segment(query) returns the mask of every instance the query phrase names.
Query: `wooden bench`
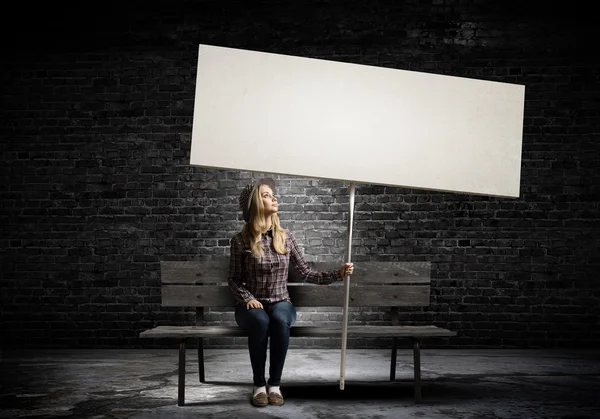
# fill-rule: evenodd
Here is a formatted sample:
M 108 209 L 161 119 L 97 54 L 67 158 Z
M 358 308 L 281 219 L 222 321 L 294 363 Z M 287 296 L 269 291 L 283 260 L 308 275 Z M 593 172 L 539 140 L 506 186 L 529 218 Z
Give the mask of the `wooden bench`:
M 348 323 L 347 339 L 358 337 L 369 338 L 390 338 L 392 344 L 390 380 L 395 381 L 397 346 L 397 340 L 401 338 L 411 339 L 413 344 L 414 366 L 414 396 L 417 403 L 421 398 L 420 343 L 423 338 L 455 336 L 455 332 L 432 325 L 416 326 L 400 325 L 399 307 L 424 307 L 429 305 L 430 293 L 430 264 L 426 262 L 359 262 L 356 266 L 351 282 L 349 302 L 350 307 L 379 307 L 391 310 L 391 321 L 389 325 L 356 325 Z M 227 285 L 228 258 L 201 262 L 161 262 L 162 290 L 162 305 L 170 307 L 196 307 L 196 324 L 188 326 L 160 326 L 141 332 L 140 338 L 179 338 L 178 394 L 178 406 L 184 406 L 186 341 L 191 338 L 198 338 L 199 381 L 205 383 L 204 364 L 204 338 L 217 337 L 233 337 L 248 336 L 236 325 L 206 325 L 204 310 L 210 307 L 218 307 L 224 311 L 233 311 L 235 304 L 232 294 Z M 291 299 L 299 313 L 305 307 L 342 307 L 344 299 L 343 282 L 326 285 L 310 284 L 303 282 L 291 271 L 288 288 Z M 341 323 L 335 326 L 315 325 L 306 325 L 299 321 L 291 329 L 291 337 L 318 337 L 341 338 Z M 311 264 L 314 269 L 332 269 L 340 264 L 322 264 Z

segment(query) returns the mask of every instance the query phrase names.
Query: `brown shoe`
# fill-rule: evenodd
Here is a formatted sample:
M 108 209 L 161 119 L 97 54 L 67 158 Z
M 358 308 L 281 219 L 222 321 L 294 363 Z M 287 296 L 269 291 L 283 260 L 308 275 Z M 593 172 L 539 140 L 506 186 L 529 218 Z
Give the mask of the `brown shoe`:
M 268 396 L 268 402 L 270 405 L 279 406 L 283 405 L 284 401 L 283 397 L 280 393 L 270 392 Z
M 265 392 L 260 392 L 253 397 L 252 400 L 253 405 L 259 407 L 264 407 L 268 405 L 270 400 Z

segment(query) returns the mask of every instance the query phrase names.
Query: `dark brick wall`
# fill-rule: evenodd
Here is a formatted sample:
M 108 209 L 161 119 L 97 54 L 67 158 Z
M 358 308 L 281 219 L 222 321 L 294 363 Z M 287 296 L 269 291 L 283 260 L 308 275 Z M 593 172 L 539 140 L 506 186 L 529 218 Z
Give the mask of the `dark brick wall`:
M 191 311 L 161 309 L 159 265 L 160 260 L 192 260 L 228 253 L 228 240 L 243 225 L 235 204 L 240 188 L 253 175 L 246 172 L 210 170 L 188 166 L 193 107 L 197 45 L 201 43 L 522 84 L 526 85 L 521 197 L 513 200 L 367 185 L 357 185 L 354 260 L 432 261 L 433 275 L 431 305 L 428 309 L 402 313 L 404 323 L 433 323 L 459 331 L 459 337 L 430 343 L 442 346 L 593 346 L 599 343 L 600 254 L 599 217 L 600 173 L 600 70 L 597 46 L 587 44 L 596 37 L 596 14 L 567 2 L 449 1 L 357 1 L 249 2 L 186 1 L 152 2 L 103 2 L 99 11 L 75 4 L 28 6 L 17 5 L 2 32 L 2 162 L 0 171 L 1 317 L 3 346 L 161 346 L 172 342 L 141 342 L 136 335 L 154 324 L 184 324 L 192 321 Z M 308 260 L 341 260 L 344 254 L 348 184 L 280 176 L 281 219 L 302 240 Z M 379 322 L 388 316 L 371 308 L 352 313 L 351 321 Z M 340 319 L 340 310 L 305 313 L 302 320 Z M 349 347 L 386 346 L 389 341 L 349 341 Z M 338 342 L 305 340 L 293 345 L 336 346 Z M 233 321 L 229 314 L 209 313 L 212 321 Z M 241 345 L 245 342 L 216 339 L 212 345 Z

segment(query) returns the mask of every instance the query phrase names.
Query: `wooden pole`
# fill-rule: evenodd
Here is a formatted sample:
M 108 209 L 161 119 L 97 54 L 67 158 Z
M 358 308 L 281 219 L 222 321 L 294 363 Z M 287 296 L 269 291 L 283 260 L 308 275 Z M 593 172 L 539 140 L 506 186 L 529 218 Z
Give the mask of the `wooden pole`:
M 340 367 L 340 390 L 344 390 L 345 382 L 346 349 L 347 339 L 348 310 L 349 304 L 350 282 L 350 275 L 346 275 L 344 282 L 345 282 L 345 293 L 342 326 L 341 358 Z M 350 185 L 349 194 L 349 210 L 348 217 L 347 240 L 347 246 L 346 263 L 351 263 L 352 232 L 355 188 L 355 184 L 353 181 Z

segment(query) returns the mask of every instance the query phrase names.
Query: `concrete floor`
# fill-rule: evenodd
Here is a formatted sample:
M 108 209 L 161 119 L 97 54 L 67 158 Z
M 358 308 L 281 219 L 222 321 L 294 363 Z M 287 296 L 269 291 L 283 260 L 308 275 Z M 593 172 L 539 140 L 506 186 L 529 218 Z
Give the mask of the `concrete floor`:
M 132 419 L 181 418 L 448 418 L 497 418 L 506 419 L 551 418 L 574 419 L 600 418 L 600 354 L 590 351 L 542 350 L 422 350 L 423 402 L 417 405 L 413 401 L 412 372 L 412 350 L 399 350 L 396 382 L 389 382 L 389 350 L 347 350 L 346 390 L 338 390 L 340 350 L 290 349 L 282 386 L 286 404 L 280 407 L 255 408 L 250 404 L 251 376 L 248 355 L 245 350 L 206 350 L 206 383 L 199 384 L 194 350 L 188 350 L 186 406 L 177 407 L 177 350 L 51 350 L 3 352 L 0 367 L 0 418 L 128 418 Z

